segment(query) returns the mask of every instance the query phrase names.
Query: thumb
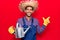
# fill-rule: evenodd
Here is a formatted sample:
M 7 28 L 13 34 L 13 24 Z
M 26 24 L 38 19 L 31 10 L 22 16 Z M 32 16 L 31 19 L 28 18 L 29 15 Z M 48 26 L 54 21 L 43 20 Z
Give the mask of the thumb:
M 50 17 L 46 18 L 49 19 L 50 19 Z
M 44 16 L 43 19 L 44 20 L 45 20 Z

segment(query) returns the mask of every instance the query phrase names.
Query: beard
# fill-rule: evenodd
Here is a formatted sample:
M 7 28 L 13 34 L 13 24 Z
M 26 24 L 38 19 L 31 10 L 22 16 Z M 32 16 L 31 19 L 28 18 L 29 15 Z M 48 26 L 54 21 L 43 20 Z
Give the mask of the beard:
M 31 17 L 32 13 L 26 13 L 26 16 Z

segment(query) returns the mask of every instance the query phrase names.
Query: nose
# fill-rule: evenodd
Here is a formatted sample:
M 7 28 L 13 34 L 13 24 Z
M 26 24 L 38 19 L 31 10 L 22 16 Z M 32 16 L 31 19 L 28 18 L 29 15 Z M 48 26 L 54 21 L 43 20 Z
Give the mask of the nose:
M 31 12 L 33 10 L 30 9 L 27 11 Z

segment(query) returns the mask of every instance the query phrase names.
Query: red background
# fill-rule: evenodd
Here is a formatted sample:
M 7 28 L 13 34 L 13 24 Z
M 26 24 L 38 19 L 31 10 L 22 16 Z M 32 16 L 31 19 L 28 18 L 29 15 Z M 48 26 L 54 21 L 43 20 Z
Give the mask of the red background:
M 45 31 L 41 34 L 37 34 L 37 40 L 60 40 L 60 26 L 59 28 L 60 24 L 59 26 L 60 22 L 60 13 L 59 15 L 60 11 L 60 1 L 58 0 L 38 0 L 39 4 L 39 6 L 37 10 L 33 15 L 33 17 L 37 18 L 38 19 L 40 24 L 42 25 L 43 22 L 42 17 L 46 17 L 50 16 L 51 18 L 50 19 L 51 23 L 47 26 Z M 20 12 L 19 8 L 18 10 L 18 5 L 20 1 L 21 0 L 0 0 L 0 40 L 18 40 L 20 39 L 16 39 L 14 35 L 9 34 L 8 31 L 9 26 L 13 25 L 14 26 L 15 26 L 17 19 L 23 17 L 24 15 L 24 13 Z

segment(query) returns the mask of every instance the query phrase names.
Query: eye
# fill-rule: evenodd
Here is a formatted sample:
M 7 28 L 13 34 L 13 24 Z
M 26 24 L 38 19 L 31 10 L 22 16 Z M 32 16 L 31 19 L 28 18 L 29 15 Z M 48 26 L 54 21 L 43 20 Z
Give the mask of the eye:
M 32 10 L 31 8 L 30 10 Z

